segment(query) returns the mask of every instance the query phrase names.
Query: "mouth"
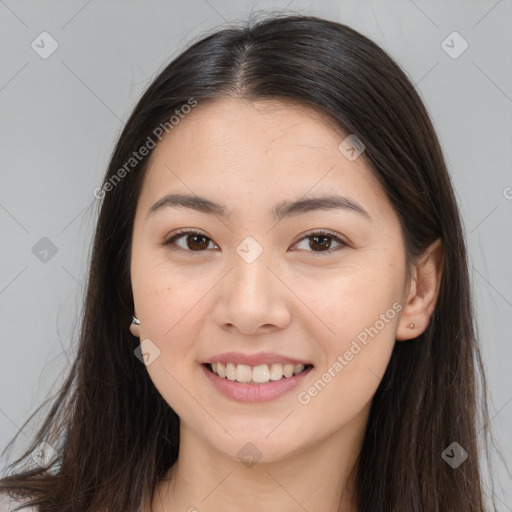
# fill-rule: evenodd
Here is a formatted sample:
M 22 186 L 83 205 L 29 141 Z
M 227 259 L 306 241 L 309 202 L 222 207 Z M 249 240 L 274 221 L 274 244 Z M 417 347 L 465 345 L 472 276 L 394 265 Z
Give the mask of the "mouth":
M 307 371 L 311 368 L 313 368 L 313 364 L 281 364 L 277 363 L 252 366 L 244 364 L 224 363 L 219 362 L 209 363 L 202 363 L 207 370 L 221 378 L 234 382 L 259 385 L 267 383 L 271 381 L 278 381 L 288 379 Z

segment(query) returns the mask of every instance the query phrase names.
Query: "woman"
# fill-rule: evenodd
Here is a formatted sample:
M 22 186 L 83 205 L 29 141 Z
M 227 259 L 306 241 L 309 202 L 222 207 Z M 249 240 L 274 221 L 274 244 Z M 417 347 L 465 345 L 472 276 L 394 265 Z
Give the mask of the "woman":
M 297 511 L 419 511 L 482 512 L 485 508 L 477 447 L 477 421 L 487 425 L 485 378 L 475 337 L 465 246 L 458 209 L 438 139 L 417 92 L 395 62 L 370 40 L 344 25 L 312 17 L 282 15 L 245 28 L 223 30 L 199 40 L 166 67 L 141 98 L 118 141 L 103 184 L 94 194 L 102 201 L 95 238 L 79 349 L 70 374 L 23 463 L 39 452 L 38 466 L 21 469 L 1 481 L 0 488 L 41 511 Z M 477 377 L 481 379 L 484 400 L 481 414 L 477 407 Z

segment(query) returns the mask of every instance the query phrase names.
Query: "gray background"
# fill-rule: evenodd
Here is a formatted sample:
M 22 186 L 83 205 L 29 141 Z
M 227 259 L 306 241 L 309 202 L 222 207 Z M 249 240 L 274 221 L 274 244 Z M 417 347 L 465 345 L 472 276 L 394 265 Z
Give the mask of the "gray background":
M 114 142 L 136 101 L 158 71 L 202 32 L 266 11 L 289 11 L 312 14 L 348 24 L 377 42 L 401 64 L 423 97 L 439 135 L 456 190 L 466 230 L 478 323 L 491 394 L 490 415 L 498 446 L 512 470 L 512 380 L 511 376 L 512 260 L 512 58 L 512 0 L 453 1 L 399 0 L 385 1 L 262 1 L 192 0 L 188 2 L 79 0 L 56 2 L 0 0 L 0 120 L 1 181 L 0 192 L 1 260 L 0 283 L 1 337 L 0 378 L 0 450 L 40 402 L 57 389 L 73 355 L 97 202 L 92 193 L 101 183 Z M 504 464 L 493 452 L 500 485 L 494 490 L 501 510 L 512 510 L 512 484 Z M 30 46 L 46 30 L 59 45 L 55 52 L 44 59 Z M 443 42 L 455 30 L 470 46 L 454 59 L 464 42 L 452 36 Z M 35 428 L 31 424 L 24 429 L 20 441 L 27 441 Z M 37 253 L 53 243 L 57 252 Z M 45 52 L 50 48 L 49 38 L 44 41 Z

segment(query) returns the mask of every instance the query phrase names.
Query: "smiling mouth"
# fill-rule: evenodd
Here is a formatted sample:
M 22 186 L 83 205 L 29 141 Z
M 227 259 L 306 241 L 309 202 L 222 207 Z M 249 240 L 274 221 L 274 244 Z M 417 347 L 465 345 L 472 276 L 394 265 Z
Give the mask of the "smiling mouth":
M 313 367 L 310 363 L 305 365 L 299 364 L 265 364 L 254 366 L 230 363 L 204 363 L 203 365 L 210 371 L 221 378 L 236 382 L 250 384 L 263 384 L 274 381 L 291 378 Z

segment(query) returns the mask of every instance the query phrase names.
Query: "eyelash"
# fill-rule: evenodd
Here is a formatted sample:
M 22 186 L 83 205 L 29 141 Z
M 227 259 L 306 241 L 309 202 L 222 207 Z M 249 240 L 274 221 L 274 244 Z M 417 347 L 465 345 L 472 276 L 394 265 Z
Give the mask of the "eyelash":
M 331 254 L 337 250 L 345 247 L 349 247 L 349 244 L 340 238 L 336 233 L 326 230 L 320 230 L 308 233 L 300 239 L 297 243 L 301 242 L 305 239 L 312 238 L 316 235 L 327 236 L 333 239 L 341 245 L 339 247 L 325 251 L 305 251 L 321 255 L 327 254 Z M 210 238 L 200 231 L 187 229 L 183 229 L 176 232 L 168 239 L 161 244 L 163 246 L 169 246 L 175 242 L 176 240 L 185 235 L 199 235 L 212 242 L 213 242 Z M 172 249 L 192 253 L 199 253 L 204 252 L 207 250 L 197 251 L 193 251 L 179 247 L 176 247 Z

